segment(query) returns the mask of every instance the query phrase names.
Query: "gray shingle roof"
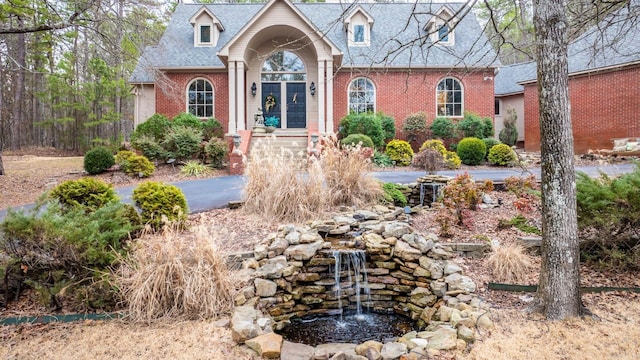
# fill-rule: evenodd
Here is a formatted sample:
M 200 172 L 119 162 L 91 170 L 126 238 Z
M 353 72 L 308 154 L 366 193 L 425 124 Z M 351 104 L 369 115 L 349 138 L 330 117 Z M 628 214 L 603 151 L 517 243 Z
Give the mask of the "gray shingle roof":
M 573 74 L 636 63 L 640 62 L 640 0 L 631 0 L 628 5 L 607 16 L 599 23 L 588 30 L 569 45 L 568 50 L 568 57 L 569 75 Z M 518 87 L 523 88 L 517 82 L 527 82 L 536 80 L 535 63 L 533 63 L 533 70 L 528 77 L 511 78 L 505 77 L 500 80 L 506 82 L 500 85 L 500 93 L 496 76 L 496 95 L 504 94 L 503 90 Z M 505 70 L 510 71 L 506 67 L 501 69 L 501 73 Z M 513 79 L 514 83 L 509 84 L 509 79 Z
M 524 86 L 518 84 L 519 82 L 536 78 L 536 62 L 532 61 L 527 62 L 505 66 L 500 69 L 494 80 L 495 95 L 501 96 L 523 92 L 524 90 Z
M 371 30 L 371 45 L 367 47 L 348 47 L 346 35 L 343 26 L 344 15 L 349 13 L 350 4 L 332 3 L 294 3 L 296 7 L 344 53 L 342 67 L 398 67 L 477 68 L 499 66 L 495 52 L 486 39 L 472 12 L 461 18 L 455 29 L 455 46 L 433 46 L 423 28 L 432 17 L 445 3 L 414 3 L 364 3 L 358 4 L 373 17 L 375 22 Z M 208 68 L 225 67 L 216 53 L 236 35 L 240 29 L 258 13 L 265 4 L 214 4 L 205 6 L 221 21 L 225 29 L 221 34 L 216 47 L 193 47 L 193 28 L 188 20 L 204 5 L 182 4 L 177 7 L 165 32 L 157 46 L 146 48 L 131 77 L 130 82 L 153 82 L 153 68 L 203 67 Z M 464 3 L 447 3 L 446 5 L 455 12 L 463 9 Z

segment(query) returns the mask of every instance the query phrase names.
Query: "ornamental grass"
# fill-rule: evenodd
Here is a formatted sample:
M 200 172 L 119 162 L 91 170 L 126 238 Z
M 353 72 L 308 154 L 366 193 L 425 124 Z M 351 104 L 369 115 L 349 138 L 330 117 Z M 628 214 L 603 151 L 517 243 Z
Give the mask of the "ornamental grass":
M 223 253 L 218 247 L 225 231 L 213 233 L 203 225 L 197 225 L 190 232 L 180 231 L 176 228 L 166 228 L 162 234 L 146 234 L 139 239 L 131 257 L 125 261 L 117 276 L 117 281 L 120 288 L 122 297 L 128 307 L 128 314 L 133 321 L 148 323 L 163 319 L 172 319 L 189 320 L 214 318 L 229 311 L 232 306 L 236 286 L 241 283 L 227 267 Z
M 253 149 L 245 171 L 247 181 L 244 191 L 245 202 L 243 208 L 246 213 L 260 216 L 272 222 L 289 222 L 300 223 L 317 217 L 334 206 L 344 205 L 365 206 L 378 202 L 383 195 L 381 184 L 367 174 L 371 167 L 369 149 L 362 149 L 358 146 L 342 148 L 335 138 L 324 139 L 322 151 L 319 156 L 307 157 L 306 153 L 295 154 L 285 148 L 276 149 L 272 142 L 268 139 L 257 144 Z
M 532 270 L 534 265 L 533 258 L 527 254 L 522 246 L 517 244 L 505 244 L 495 249 L 487 259 L 486 263 L 491 271 L 496 280 L 508 283 L 512 283 L 525 280 Z

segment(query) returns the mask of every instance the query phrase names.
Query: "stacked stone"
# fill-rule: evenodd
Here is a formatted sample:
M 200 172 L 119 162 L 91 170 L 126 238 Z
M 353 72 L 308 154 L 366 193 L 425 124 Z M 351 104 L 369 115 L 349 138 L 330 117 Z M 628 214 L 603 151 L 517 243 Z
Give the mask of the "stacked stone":
M 341 300 L 336 297 L 333 269 L 335 262 L 332 253 L 336 244 L 325 240 L 324 235 L 353 234 L 353 237 L 342 241 L 339 245 L 361 249 L 366 252 L 369 299 L 362 298 L 363 307 L 382 312 L 393 312 L 410 317 L 417 322 L 422 331 L 407 334 L 388 347 L 405 349 L 399 353 L 425 352 L 429 349 L 444 349 L 463 348 L 476 339 L 478 327 L 490 328 L 492 324 L 486 314 L 488 308 L 473 293 L 477 287 L 469 277 L 462 275 L 462 269 L 451 261 L 453 254 L 450 249 L 438 243 L 436 234 L 417 234 L 406 221 L 403 210 L 378 206 L 370 210 L 361 210 L 339 214 L 326 221 L 317 221 L 303 227 L 281 226 L 278 232 L 270 235 L 254 250 L 254 258 L 245 262 L 246 271 L 252 272 L 253 284 L 242 291 L 236 299 L 236 305 L 240 308 L 248 307 L 261 309 L 267 314 L 273 329 L 277 330 L 289 324 L 291 318 L 322 314 L 338 314 L 355 306 L 355 288 L 346 281 L 350 273 L 340 273 L 340 281 L 343 288 Z M 264 325 L 256 330 L 257 319 L 238 321 L 242 325 L 238 328 L 232 323 L 234 339 L 241 343 L 265 332 Z
M 400 190 L 407 199 L 408 204 L 412 205 L 416 205 L 420 204 L 421 183 L 436 184 L 445 184 L 452 179 L 452 177 L 441 175 L 426 175 L 419 178 L 414 182 L 406 184 L 400 184 L 405 187 Z M 425 187 L 424 201 L 424 205 L 429 205 L 433 197 L 433 191 L 438 187 L 430 186 Z

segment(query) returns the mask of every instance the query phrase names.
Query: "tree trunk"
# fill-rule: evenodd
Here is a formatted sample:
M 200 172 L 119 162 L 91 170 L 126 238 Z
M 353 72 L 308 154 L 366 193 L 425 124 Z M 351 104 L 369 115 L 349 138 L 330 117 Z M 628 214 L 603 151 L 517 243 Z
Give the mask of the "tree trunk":
M 549 319 L 561 319 L 580 315 L 581 305 L 579 263 L 579 246 L 577 234 L 577 220 L 573 140 L 568 91 L 568 73 L 566 0 L 561 1 L 549 0 L 534 0 L 534 23 L 536 35 L 537 74 L 540 116 L 542 176 L 542 261 L 538 292 L 538 301 L 544 315 Z
M 4 175 L 5 173 L 4 174 L 4 169 L 2 159 L 1 153 L 0 155 L 0 175 Z
M 15 69 L 12 87 L 13 92 L 12 115 L 12 123 L 10 126 L 10 136 L 9 143 L 11 149 L 19 149 L 22 141 L 22 137 L 27 134 L 22 134 L 23 126 L 23 94 L 25 86 L 26 51 L 26 38 L 25 34 L 17 34 L 16 36 Z M 24 22 L 19 16 L 17 19 L 19 26 L 24 26 Z

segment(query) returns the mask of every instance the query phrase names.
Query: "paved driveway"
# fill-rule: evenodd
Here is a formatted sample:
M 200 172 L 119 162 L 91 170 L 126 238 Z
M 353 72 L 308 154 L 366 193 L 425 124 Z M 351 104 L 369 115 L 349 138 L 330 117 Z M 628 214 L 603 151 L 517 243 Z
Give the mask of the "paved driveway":
M 173 183 L 181 189 L 185 195 L 191 213 L 201 212 L 213 209 L 226 207 L 229 201 L 241 200 L 245 179 L 241 176 L 224 176 L 213 178 L 184 181 Z M 518 176 L 522 174 L 522 170 L 518 168 L 497 169 L 471 170 L 467 172 L 476 180 L 485 180 L 500 181 L 510 176 Z M 425 172 L 405 171 L 381 171 L 371 173 L 374 177 L 384 182 L 405 183 L 412 183 Z M 591 176 L 596 176 L 601 172 L 611 175 L 617 175 L 633 171 L 634 165 L 631 164 L 577 167 L 575 171 L 582 171 Z M 131 196 L 134 187 L 125 187 L 116 189 L 122 200 L 128 203 L 132 203 Z M 454 176 L 464 171 L 439 171 L 438 174 Z M 540 168 L 529 170 L 540 178 Z M 0 221 L 5 218 L 6 210 L 0 210 Z M 18 208 L 26 209 L 33 208 L 32 203 Z

